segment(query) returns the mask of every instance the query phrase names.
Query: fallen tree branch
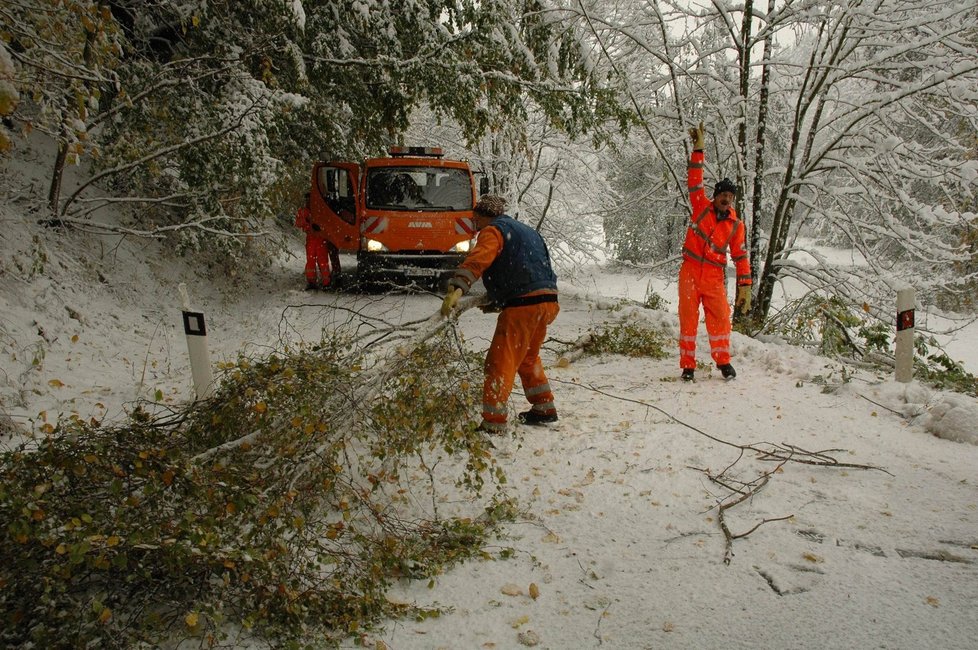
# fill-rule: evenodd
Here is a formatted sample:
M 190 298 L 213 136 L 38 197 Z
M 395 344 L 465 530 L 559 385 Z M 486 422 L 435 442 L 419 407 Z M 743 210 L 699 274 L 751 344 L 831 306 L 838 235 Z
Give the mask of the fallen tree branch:
M 717 506 L 718 514 L 718 523 L 725 538 L 724 564 L 729 564 L 734 555 L 733 548 L 733 540 L 745 538 L 766 523 L 790 519 L 794 515 L 764 519 L 745 532 L 736 534 L 731 531 L 726 520 L 726 511 L 751 498 L 767 485 L 772 475 L 781 469 L 784 463 L 780 463 L 777 469 L 765 473 L 751 481 L 743 484 L 742 488 L 733 487 L 724 475 L 733 465 L 728 466 L 720 474 L 715 475 L 707 469 L 693 468 L 704 473 L 713 482 L 727 489 L 730 493 L 726 498 L 720 499 Z M 735 494 L 736 498 L 730 499 Z
M 846 451 L 839 449 L 831 449 L 818 452 L 805 451 L 798 447 L 784 443 L 780 445 L 768 442 L 762 442 L 747 444 L 738 444 L 719 438 L 683 421 L 661 408 L 641 400 L 619 396 L 602 390 L 594 386 L 554 379 L 550 379 L 551 383 L 563 383 L 585 388 L 599 394 L 621 401 L 637 404 L 658 412 L 667 417 L 674 422 L 699 434 L 719 444 L 728 446 L 744 451 L 753 451 L 761 455 L 761 459 L 778 461 L 787 460 L 797 463 L 842 468 L 873 470 L 880 471 L 892 476 L 892 473 L 881 467 L 864 464 L 841 462 L 827 455 L 827 452 Z M 812 457 L 810 459 L 798 458 L 796 452 Z M 763 445 L 770 445 L 766 449 Z
M 770 442 L 761 442 L 742 445 L 719 438 L 681 420 L 667 411 L 647 402 L 606 392 L 597 387 L 578 383 L 551 379 L 551 383 L 571 384 L 620 401 L 640 405 L 662 414 L 677 424 L 697 433 L 719 444 L 745 451 L 752 451 L 760 455 L 762 460 L 789 461 L 806 465 L 818 465 L 824 467 L 842 467 L 850 469 L 870 469 L 894 476 L 884 468 L 873 465 L 865 465 L 858 463 L 843 463 L 827 455 L 827 452 L 846 451 L 842 449 L 828 449 L 821 451 L 807 451 L 796 446 L 785 443 L 780 445 Z M 811 458 L 798 458 L 796 454 L 801 454 Z M 761 445 L 771 445 L 766 448 Z
M 575 341 L 569 344 L 566 350 L 559 355 L 556 365 L 561 368 L 569 366 L 573 362 L 579 359 L 585 354 L 587 345 L 592 342 L 594 336 L 594 332 L 587 332 Z
M 371 340 L 362 346 L 366 348 L 376 344 L 381 340 L 391 341 L 405 339 L 405 343 L 392 350 L 390 345 L 385 346 L 385 354 L 378 354 L 371 368 L 365 372 L 357 387 L 345 400 L 350 404 L 368 404 L 376 397 L 385 379 L 398 373 L 410 351 L 439 334 L 446 327 L 453 326 L 457 319 L 455 314 L 446 319 L 436 310 L 431 316 L 397 326 L 386 323 L 380 318 L 370 317 L 346 307 L 334 305 L 333 309 L 351 312 L 363 321 L 372 321 L 375 326 L 370 333 L 357 336 L 353 342 Z M 201 462 L 221 453 L 226 453 L 245 445 L 253 444 L 258 436 L 258 432 L 249 432 L 240 437 L 199 453 L 191 460 Z M 482 302 L 484 296 L 477 294 L 460 299 L 456 310 L 458 315 Z M 300 465 L 294 474 L 293 485 L 303 476 L 310 466 L 311 460 Z M 313 451 L 313 459 L 323 453 L 330 443 L 327 441 Z M 321 304 L 307 304 L 288 306 L 286 310 L 304 307 L 322 308 Z M 353 425 L 356 415 L 351 413 L 347 424 Z M 282 323 L 287 320 L 283 311 Z M 280 324 L 280 333 L 285 325 Z
M 764 519 L 743 533 L 733 533 L 728 526 L 726 515 L 727 511 L 757 494 L 769 481 L 772 475 L 782 470 L 787 463 L 795 463 L 816 466 L 880 471 L 892 476 L 886 469 L 866 464 L 840 462 L 832 454 L 845 452 L 845 449 L 828 449 L 817 451 L 810 451 L 786 442 L 779 444 L 764 442 L 745 444 L 737 444 L 712 435 L 679 419 L 662 408 L 641 400 L 619 396 L 590 385 L 585 385 L 575 382 L 564 382 L 551 378 L 551 382 L 569 384 L 585 388 L 594 392 L 617 400 L 639 405 L 660 413 L 674 422 L 715 442 L 738 450 L 737 458 L 716 475 L 707 469 L 689 467 L 706 474 L 711 481 L 727 490 L 728 494 L 717 501 L 718 524 L 725 538 L 724 564 L 729 564 L 733 557 L 733 541 L 746 537 L 765 524 L 790 519 L 793 515 Z M 776 467 L 747 482 L 733 480 L 726 474 L 743 459 L 744 453 L 753 451 L 759 461 L 773 461 L 778 463 Z

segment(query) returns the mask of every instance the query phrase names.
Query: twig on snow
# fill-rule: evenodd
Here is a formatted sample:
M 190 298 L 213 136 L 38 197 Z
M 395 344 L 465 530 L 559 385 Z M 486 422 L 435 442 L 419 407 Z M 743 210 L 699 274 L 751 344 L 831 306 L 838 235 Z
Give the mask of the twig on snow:
M 786 442 L 779 444 L 764 442 L 745 444 L 738 444 L 719 438 L 683 421 L 661 408 L 641 400 L 619 396 L 590 385 L 551 379 L 552 382 L 572 384 L 614 399 L 640 405 L 663 414 L 672 421 L 697 433 L 715 442 L 738 450 L 738 457 L 717 474 L 713 474 L 709 469 L 689 467 L 706 474 L 711 481 L 727 490 L 729 494 L 717 501 L 718 523 L 725 538 L 724 564 L 729 564 L 733 556 L 733 541 L 746 537 L 766 523 L 790 519 L 793 515 L 764 519 L 745 532 L 736 534 L 731 531 L 726 521 L 726 512 L 737 505 L 754 497 L 769 481 L 771 476 L 780 471 L 789 462 L 816 466 L 880 471 L 892 476 L 886 469 L 872 465 L 840 462 L 832 454 L 846 451 L 842 449 L 829 449 L 818 451 L 810 451 Z M 760 461 L 773 461 L 778 463 L 775 468 L 748 482 L 732 481 L 726 473 L 739 462 L 747 451 L 752 451 Z M 740 487 L 735 486 L 735 482 L 740 483 Z

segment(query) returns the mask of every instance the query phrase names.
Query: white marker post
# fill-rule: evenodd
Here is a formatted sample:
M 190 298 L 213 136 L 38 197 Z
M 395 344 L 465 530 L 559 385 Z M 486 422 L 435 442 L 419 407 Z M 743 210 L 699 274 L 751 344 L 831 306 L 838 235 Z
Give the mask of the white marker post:
M 895 380 L 904 383 L 911 383 L 913 374 L 915 318 L 915 290 L 911 287 L 905 287 L 897 290 L 896 305 L 897 309 L 896 320 L 895 351 Z
M 178 288 L 182 298 L 183 310 L 182 314 L 185 334 L 187 339 L 188 348 L 196 397 L 200 400 L 209 398 L 213 395 L 212 374 L 206 335 L 206 327 L 203 313 L 191 310 L 189 298 L 185 284 L 181 283 Z

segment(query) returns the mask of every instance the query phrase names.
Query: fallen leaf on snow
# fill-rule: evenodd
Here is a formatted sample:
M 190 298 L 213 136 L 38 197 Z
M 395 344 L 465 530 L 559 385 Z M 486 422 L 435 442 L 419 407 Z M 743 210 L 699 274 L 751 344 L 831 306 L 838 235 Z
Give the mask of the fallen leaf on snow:
M 530 647 L 536 646 L 541 642 L 538 634 L 531 630 L 527 630 L 518 634 L 517 638 L 520 644 Z
M 515 629 L 517 629 L 529 622 L 529 616 L 523 615 L 511 621 L 511 626 Z
M 520 586 L 513 583 L 507 583 L 501 588 L 501 592 L 505 595 L 512 596 L 518 596 L 523 594 L 522 588 Z
M 608 608 L 611 604 L 611 599 L 602 595 L 598 595 L 586 599 L 582 604 L 585 607 L 590 610 L 597 611 L 602 611 Z
M 593 483 L 595 479 L 595 473 L 593 468 L 590 468 L 587 472 L 585 476 L 580 482 L 575 485 L 580 486 L 585 486 L 589 485 Z

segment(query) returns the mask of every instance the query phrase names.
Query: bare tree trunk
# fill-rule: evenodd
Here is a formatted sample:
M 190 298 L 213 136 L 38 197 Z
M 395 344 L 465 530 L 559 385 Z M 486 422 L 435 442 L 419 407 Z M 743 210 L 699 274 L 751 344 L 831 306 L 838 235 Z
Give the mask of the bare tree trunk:
M 547 216 L 552 201 L 555 188 L 555 182 L 560 170 L 560 165 L 558 162 L 554 167 L 553 172 L 550 179 L 546 201 L 541 211 L 541 215 L 534 229 L 539 232 Z
M 830 78 L 838 65 L 845 57 L 844 50 L 848 45 L 847 39 L 851 24 L 851 17 L 846 17 L 835 26 L 820 24 L 804 80 L 797 100 L 789 154 L 773 222 L 754 313 L 760 321 L 767 317 L 779 271 L 778 264 L 785 256 L 785 249 L 795 210 L 800 185 L 798 179 L 805 176 L 804 169 L 809 163 L 825 104 L 825 95 L 832 86 Z
M 53 220 L 59 219 L 59 206 L 65 166 L 67 159 L 69 143 L 69 127 L 67 119 L 62 115 L 58 141 L 58 149 L 54 165 L 48 196 L 48 207 Z M 94 50 L 95 44 L 95 31 L 86 29 L 86 39 L 82 54 L 82 59 L 87 69 L 92 70 L 96 65 L 96 59 Z M 90 88 L 96 84 L 90 81 L 82 82 L 86 88 L 86 94 L 91 94 Z M 87 120 L 87 112 L 83 106 L 78 117 L 83 120 Z M 104 3 L 99 3 L 100 8 L 107 10 L 108 6 Z M 69 98 L 68 106 L 71 103 Z
M 745 0 L 739 47 L 740 60 L 739 69 L 740 117 L 738 131 L 738 160 L 743 161 L 739 164 L 740 170 L 746 172 L 747 140 L 751 63 L 753 8 L 753 0 Z M 736 209 L 746 227 L 747 221 L 744 209 L 745 203 L 743 190 L 736 195 Z M 738 322 L 744 320 L 746 316 L 742 308 L 735 303 L 734 314 L 734 321 Z M 748 174 L 742 173 L 738 183 L 743 188 Z M 754 239 L 752 235 L 745 244 L 749 245 Z M 751 223 L 755 221 L 752 214 Z
M 817 68 L 820 49 L 814 46 L 796 104 L 786 168 L 782 179 L 780 192 L 771 224 L 769 240 L 763 268 L 760 275 L 760 285 L 756 294 L 754 309 L 759 320 L 765 319 L 769 311 L 778 273 L 776 262 L 781 256 L 791 222 L 791 215 L 794 205 L 791 195 L 796 165 L 800 161 L 798 152 L 802 135 L 805 114 L 810 106 L 810 96 L 805 91 L 818 87 L 819 83 L 815 78 L 818 74 Z M 815 42 L 820 42 L 824 35 L 825 23 L 820 26 Z
M 509 190 L 509 174 L 507 169 L 504 169 L 501 161 L 508 159 L 508 149 L 505 145 L 502 134 L 491 134 L 490 139 L 492 157 L 490 171 L 491 184 L 490 191 L 495 194 L 505 197 Z
M 766 31 L 763 39 L 762 62 L 762 74 L 758 106 L 752 201 L 750 230 L 748 244 L 752 279 L 757 280 L 760 254 L 760 220 L 759 216 L 762 212 L 764 156 L 765 151 L 767 118 L 770 86 L 770 66 L 767 62 L 770 54 L 770 31 Z M 772 15 L 775 10 L 776 0 L 769 0 L 767 15 Z M 751 315 L 738 313 L 734 314 L 736 320 L 745 320 Z M 758 313 L 756 301 L 750 313 Z
M 68 149 L 66 127 L 63 123 L 61 129 L 61 136 L 58 140 L 58 149 L 53 168 L 52 173 L 48 196 L 48 209 L 52 220 L 58 219 L 60 197 L 64 171 Z

